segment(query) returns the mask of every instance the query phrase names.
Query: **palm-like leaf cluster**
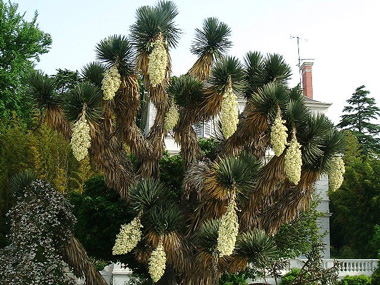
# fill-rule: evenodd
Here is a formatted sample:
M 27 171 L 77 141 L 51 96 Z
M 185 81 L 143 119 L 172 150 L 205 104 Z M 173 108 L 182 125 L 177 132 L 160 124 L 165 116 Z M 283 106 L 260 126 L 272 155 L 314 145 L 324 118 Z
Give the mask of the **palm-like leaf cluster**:
M 210 54 L 216 57 L 219 57 L 226 53 L 233 43 L 228 39 L 231 35 L 231 30 L 229 26 L 223 22 L 220 22 L 217 18 L 211 17 L 204 20 L 203 25 L 203 29 L 195 29 L 195 38 L 192 44 L 191 49 L 192 53 L 201 57 Z
M 135 52 L 132 45 L 128 39 L 124 36 L 118 35 L 113 35 L 101 41 L 96 47 L 97 59 L 98 59 L 107 64 L 108 68 L 116 63 L 122 75 L 129 75 L 134 73 L 135 66 L 134 65 L 134 60 Z
M 176 27 L 174 20 L 178 13 L 178 11 L 174 3 L 170 1 L 161 1 L 155 6 L 143 6 L 138 9 L 136 13 L 136 23 L 130 27 L 131 33 L 131 38 L 134 45 L 137 48 L 138 52 L 150 52 L 152 47 L 151 44 L 156 37 L 161 33 L 167 42 L 168 48 L 174 48 L 178 43 L 180 33 L 180 29 Z
M 232 192 L 237 191 L 238 193 L 245 194 L 255 189 L 253 185 L 259 171 L 261 164 L 251 153 L 242 153 L 239 157 L 227 156 L 217 161 L 215 161 L 211 169 L 205 174 L 204 191 L 208 192 L 212 196 L 219 199 L 226 200 L 231 196 Z
M 102 84 L 103 76 L 106 70 L 106 67 L 102 64 L 98 62 L 91 62 L 83 67 L 81 74 L 84 80 L 90 82 L 99 88 L 101 88 Z
M 58 106 L 61 101 L 58 97 L 55 89 L 56 89 L 55 83 L 53 79 L 39 72 L 35 71 L 30 74 L 28 80 L 31 94 L 35 99 L 39 108 L 52 108 Z
M 291 75 L 291 69 L 282 56 L 277 54 L 268 54 L 265 56 L 258 52 L 248 52 L 244 58 L 245 73 L 246 89 L 244 93 L 246 98 L 251 98 L 254 93 L 255 93 L 266 84 L 273 82 L 284 84 L 290 79 Z
M 102 112 L 101 106 L 102 96 L 99 88 L 92 84 L 87 82 L 83 82 L 76 86 L 72 91 L 68 93 L 65 99 L 65 103 L 64 108 L 66 116 L 70 121 L 76 121 L 82 113 L 84 104 L 85 108 L 86 117 L 89 121 L 94 122 L 101 118 Z

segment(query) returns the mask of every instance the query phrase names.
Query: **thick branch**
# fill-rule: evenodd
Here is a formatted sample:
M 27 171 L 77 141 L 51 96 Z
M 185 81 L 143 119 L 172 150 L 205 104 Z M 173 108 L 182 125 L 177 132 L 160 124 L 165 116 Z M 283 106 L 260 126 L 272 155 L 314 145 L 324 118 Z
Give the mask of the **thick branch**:
M 74 274 L 78 277 L 85 277 L 85 281 L 87 285 L 107 285 L 107 283 L 98 271 L 96 267 L 90 262 L 86 252 L 84 248 L 78 240 L 72 235 L 64 248 L 63 257 L 66 263 L 73 268 Z

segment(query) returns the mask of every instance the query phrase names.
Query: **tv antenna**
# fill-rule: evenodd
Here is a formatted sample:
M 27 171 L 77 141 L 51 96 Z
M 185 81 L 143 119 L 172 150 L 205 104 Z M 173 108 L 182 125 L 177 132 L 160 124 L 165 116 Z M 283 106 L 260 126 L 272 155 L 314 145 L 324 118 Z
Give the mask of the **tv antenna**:
M 309 60 L 313 60 L 315 59 L 311 59 L 301 58 L 300 53 L 300 40 L 307 41 L 308 41 L 307 39 L 299 37 L 300 36 L 294 36 L 290 35 L 290 39 L 297 39 L 297 44 L 298 58 L 298 62 L 297 66 L 299 69 L 300 83 L 302 88 L 302 76 L 300 68 L 301 66 L 301 61 Z

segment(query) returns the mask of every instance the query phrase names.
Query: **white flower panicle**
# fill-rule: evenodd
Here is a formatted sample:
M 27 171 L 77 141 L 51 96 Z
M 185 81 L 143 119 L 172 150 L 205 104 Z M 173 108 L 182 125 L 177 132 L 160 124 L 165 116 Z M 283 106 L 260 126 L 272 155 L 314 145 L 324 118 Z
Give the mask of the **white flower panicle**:
M 237 97 L 234 93 L 231 86 L 230 86 L 224 94 L 221 109 L 221 116 L 222 130 L 224 135 L 226 139 L 228 138 L 236 131 L 238 122 L 238 104 Z
M 285 163 L 284 167 L 286 175 L 290 181 L 296 185 L 297 185 L 300 180 L 301 174 L 302 161 L 302 157 L 301 146 L 294 135 L 286 152 L 285 157 Z
M 79 161 L 83 160 L 87 155 L 88 153 L 88 149 L 90 148 L 91 144 L 90 128 L 85 117 L 85 112 L 83 112 L 80 118 L 77 122 L 74 123 L 72 136 L 71 141 L 71 145 L 73 152 L 74 157 Z
M 133 250 L 137 245 L 140 240 L 141 240 L 142 234 L 141 228 L 143 227 L 141 223 L 140 216 L 136 216 L 129 224 L 122 225 L 121 228 L 120 233 L 117 235 L 114 247 L 113 248 L 113 255 L 117 255 L 126 254 Z
M 157 247 L 152 253 L 149 259 L 149 273 L 153 281 L 156 282 L 161 279 L 165 271 L 166 265 L 166 253 L 165 253 L 162 241 L 161 239 Z
M 344 179 L 343 176 L 345 172 L 345 167 L 343 159 L 339 156 L 337 156 L 332 159 L 332 165 L 331 169 L 329 173 L 329 180 L 330 188 L 334 191 L 338 189 L 342 184 Z
M 271 142 L 274 152 L 277 157 L 281 155 L 283 152 L 286 146 L 287 142 L 287 127 L 283 124 L 287 122 L 281 118 L 281 113 L 280 108 L 277 113 L 277 115 L 271 128 Z
M 164 126 L 167 131 L 172 130 L 177 123 L 179 118 L 179 113 L 177 108 L 175 104 L 172 104 L 172 105 L 169 110 L 165 117 L 165 119 Z
M 118 71 L 117 66 L 118 65 L 113 65 L 111 68 L 104 73 L 104 77 L 102 81 L 102 85 L 101 89 L 103 90 L 103 99 L 105 100 L 109 100 L 113 99 L 120 86 L 121 82 L 121 77 Z
M 150 81 L 153 87 L 155 87 L 163 82 L 165 78 L 167 64 L 168 62 L 168 56 L 164 43 L 162 36 L 161 35 L 151 44 L 153 45 L 153 49 L 151 53 L 149 54 L 148 71 Z
M 222 216 L 218 232 L 217 249 L 220 257 L 231 255 L 234 250 L 239 228 L 238 217 L 236 211 L 236 203 L 234 195 L 228 206 L 226 213 Z

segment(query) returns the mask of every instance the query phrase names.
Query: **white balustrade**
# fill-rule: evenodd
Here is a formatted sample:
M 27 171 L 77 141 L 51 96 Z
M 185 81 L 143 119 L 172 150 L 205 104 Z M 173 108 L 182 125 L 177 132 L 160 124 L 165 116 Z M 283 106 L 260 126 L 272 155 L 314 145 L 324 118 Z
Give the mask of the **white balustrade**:
M 371 276 L 378 265 L 378 259 L 323 259 L 323 267 L 327 269 L 333 267 L 335 261 L 338 261 L 339 275 L 340 279 L 348 275 L 362 275 Z M 116 263 L 107 266 L 100 272 L 109 284 L 112 279 L 112 285 L 123 285 L 129 280 L 129 276 L 133 273 L 130 269 L 122 264 Z M 292 268 L 302 268 L 307 259 L 291 259 L 289 263 L 289 267 L 282 273 L 284 274 Z M 267 278 L 268 284 L 275 284 L 273 278 Z

